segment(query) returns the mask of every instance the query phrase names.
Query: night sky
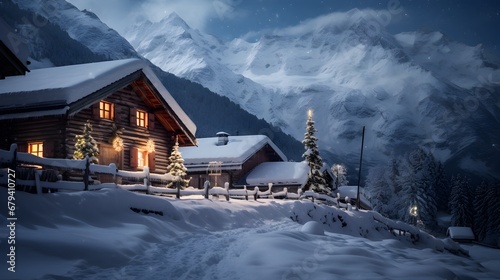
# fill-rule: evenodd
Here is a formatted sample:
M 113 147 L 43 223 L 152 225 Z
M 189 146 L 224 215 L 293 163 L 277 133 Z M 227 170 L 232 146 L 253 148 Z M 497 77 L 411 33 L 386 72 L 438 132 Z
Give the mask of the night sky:
M 174 11 L 178 14 L 192 27 L 227 40 L 242 36 L 250 40 L 256 39 L 264 31 L 276 28 L 292 26 L 308 19 L 334 12 L 347 11 L 354 8 L 363 9 L 369 8 L 384 11 L 389 11 L 391 7 L 399 12 L 391 14 L 391 20 L 387 28 L 393 35 L 399 32 L 420 30 L 429 31 L 440 31 L 446 35 L 452 40 L 461 42 L 471 45 L 483 44 L 489 52 L 500 58 L 500 0 L 483 0 L 479 1 L 467 0 L 385 0 L 381 1 L 363 0 L 231 0 L 192 0 L 188 1 L 178 0 L 69 0 L 80 9 L 88 9 L 94 12 L 107 24 L 121 33 L 138 18 L 147 18 L 153 21 L 157 21 Z

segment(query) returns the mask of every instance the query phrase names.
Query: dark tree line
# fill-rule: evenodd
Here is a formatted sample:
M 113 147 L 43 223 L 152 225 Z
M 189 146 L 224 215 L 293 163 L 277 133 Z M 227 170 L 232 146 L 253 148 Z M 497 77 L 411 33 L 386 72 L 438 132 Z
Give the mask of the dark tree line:
M 403 156 L 394 156 L 385 164 L 376 166 L 370 169 L 366 181 L 367 192 L 374 210 L 391 218 L 410 223 L 417 223 L 424 228 L 437 229 L 437 211 L 450 213 L 452 226 L 462 226 L 471 227 L 479 241 L 496 244 L 500 236 L 500 182 L 490 182 L 484 181 L 476 186 L 464 174 L 459 174 L 450 178 L 446 173 L 442 163 L 436 160 L 431 154 L 420 148 Z M 416 206 L 416 216 L 413 216 L 409 209 Z

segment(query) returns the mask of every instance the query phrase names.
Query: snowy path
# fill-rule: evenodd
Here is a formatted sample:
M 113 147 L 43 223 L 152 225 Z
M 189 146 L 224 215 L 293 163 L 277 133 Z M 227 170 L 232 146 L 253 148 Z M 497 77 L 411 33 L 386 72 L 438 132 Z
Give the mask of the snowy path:
M 0 270 L 0 279 L 102 279 L 106 280 L 155 279 L 377 279 L 450 279 L 497 279 L 500 274 L 500 255 L 498 250 L 483 250 L 466 257 L 438 251 L 432 244 L 442 242 L 429 235 L 426 242 L 423 234 L 418 245 L 393 236 L 374 222 L 373 217 L 362 212 L 348 212 L 303 201 L 274 201 L 270 200 L 252 201 L 181 200 L 143 195 L 121 190 L 101 190 L 103 191 L 36 195 L 18 193 L 16 199 L 19 214 L 23 223 L 17 232 L 17 240 L 19 261 L 16 275 L 6 274 L 6 270 Z M 325 235 L 315 235 L 302 231 L 302 224 L 292 221 L 291 216 L 300 218 L 303 223 L 312 219 L 324 226 Z M 163 215 L 135 213 L 130 207 L 160 211 Z M 42 209 L 51 215 L 43 215 L 32 209 Z M 6 198 L 0 192 L 0 201 Z M 360 237 L 361 233 L 368 238 Z
M 241 264 L 238 259 L 242 253 L 246 252 L 251 244 L 247 243 L 255 235 L 281 230 L 297 230 L 301 225 L 288 221 L 267 223 L 257 228 L 238 228 L 216 232 L 198 233 L 187 233 L 168 242 L 158 244 L 143 256 L 133 261 L 127 267 L 104 269 L 96 267 L 89 269 L 76 270 L 70 273 L 72 278 L 78 279 L 90 276 L 94 279 L 125 279 L 208 279 L 252 279 L 251 274 L 243 278 L 240 272 Z
M 181 279 L 185 280 L 206 279 L 372 279 L 450 279 L 497 279 L 493 272 L 489 272 L 477 262 L 467 258 L 439 252 L 429 249 L 410 248 L 396 240 L 388 240 L 374 241 L 342 234 L 326 233 L 326 237 L 300 232 L 301 226 L 288 220 L 266 223 L 254 228 L 240 228 L 208 233 L 189 233 L 169 242 L 159 244 L 140 258 L 123 268 L 102 269 L 74 271 L 72 278 L 90 277 L 94 279 Z

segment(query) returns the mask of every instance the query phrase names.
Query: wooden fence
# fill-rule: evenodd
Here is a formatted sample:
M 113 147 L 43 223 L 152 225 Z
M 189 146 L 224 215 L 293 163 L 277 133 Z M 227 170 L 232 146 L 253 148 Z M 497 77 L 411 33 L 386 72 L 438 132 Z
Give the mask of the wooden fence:
M 178 183 L 176 188 L 169 188 L 163 187 L 169 182 L 176 181 L 178 178 L 169 174 L 162 174 L 150 173 L 147 166 L 141 171 L 128 171 L 118 170 L 115 164 L 106 165 L 91 164 L 88 158 L 81 160 L 67 159 L 41 158 L 28 153 L 17 152 L 17 144 L 12 144 L 9 151 L 0 150 L 0 164 L 2 168 L 8 167 L 21 173 L 28 174 L 17 174 L 16 183 L 18 188 L 26 188 L 39 194 L 49 190 L 62 191 L 74 191 L 95 190 L 105 188 L 120 188 L 133 191 L 141 191 L 149 194 L 170 195 L 178 197 L 199 195 L 207 198 L 211 196 L 221 196 L 227 199 L 240 199 L 277 198 L 298 199 L 307 198 L 313 200 L 323 201 L 341 207 L 347 208 L 351 205 L 340 202 L 340 197 L 334 198 L 330 196 L 309 191 L 302 192 L 299 188 L 298 193 L 288 192 L 287 187 L 278 192 L 272 192 L 273 185 L 270 183 L 267 190 L 261 191 L 258 187 L 237 189 L 229 189 L 229 183 L 225 183 L 224 187 L 217 186 L 211 187 L 209 181 L 205 182 L 203 190 L 190 187 L 181 190 Z M 64 180 L 60 174 L 67 171 L 72 171 L 81 174 L 80 180 Z M 104 183 L 91 179 L 91 175 L 100 175 L 111 175 L 113 183 Z M 0 173 L 0 185 L 7 185 L 7 175 Z M 140 183 L 132 184 L 119 184 L 119 178 Z

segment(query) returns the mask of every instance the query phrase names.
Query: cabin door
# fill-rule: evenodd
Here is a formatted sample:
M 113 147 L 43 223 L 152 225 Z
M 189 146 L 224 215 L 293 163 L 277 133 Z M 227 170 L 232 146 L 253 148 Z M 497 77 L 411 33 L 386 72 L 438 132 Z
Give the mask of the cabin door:
M 116 164 L 117 169 L 123 169 L 123 151 L 118 152 L 114 149 L 112 145 L 106 144 L 99 144 L 99 157 L 98 157 L 100 166 L 101 165 L 108 165 L 112 163 Z M 99 176 L 99 180 L 103 183 L 108 182 L 113 182 L 113 177 L 112 175 L 100 174 Z

